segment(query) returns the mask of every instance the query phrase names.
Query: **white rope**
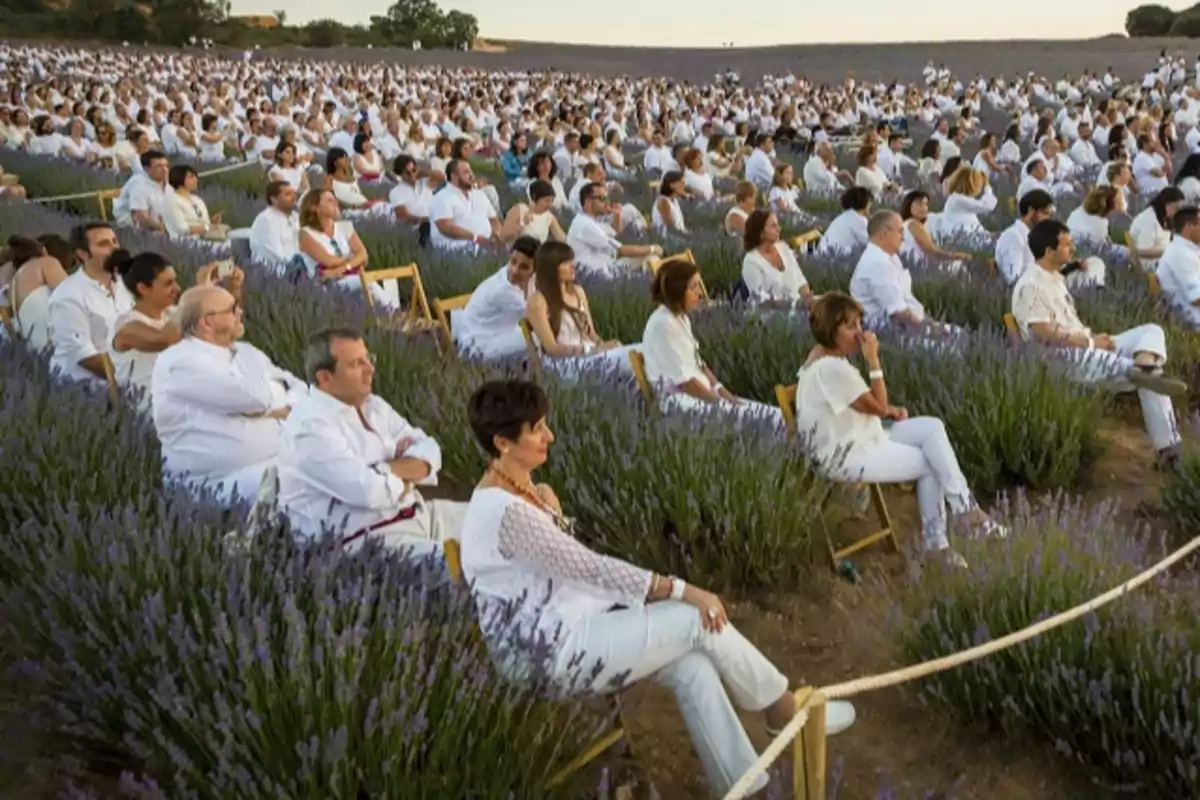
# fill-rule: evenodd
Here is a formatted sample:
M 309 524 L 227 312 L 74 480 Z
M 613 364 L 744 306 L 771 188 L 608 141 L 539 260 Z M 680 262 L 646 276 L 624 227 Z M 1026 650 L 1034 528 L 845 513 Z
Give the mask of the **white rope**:
M 91 191 L 50 197 L 32 198 L 29 202 L 42 203 L 60 202 L 72 200 L 93 198 L 104 192 L 112 191 L 118 187 L 111 187 Z M 206 177 L 236 170 L 251 166 L 264 167 L 254 160 L 249 162 L 240 162 L 203 171 L 197 173 L 198 177 Z

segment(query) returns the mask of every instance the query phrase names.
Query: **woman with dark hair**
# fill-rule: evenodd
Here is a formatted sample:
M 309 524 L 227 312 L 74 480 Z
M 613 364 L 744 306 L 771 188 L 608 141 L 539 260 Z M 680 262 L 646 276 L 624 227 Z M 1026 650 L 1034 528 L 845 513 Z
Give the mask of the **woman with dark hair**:
M 941 147 L 938 139 L 930 138 L 923 144 L 918 169 L 918 177 L 923 180 L 933 182 L 938 180 L 942 170 L 941 155 Z
M 383 157 L 375 150 L 370 134 L 365 132 L 359 132 L 354 138 L 353 143 L 354 155 L 351 160 L 354 173 L 358 179 L 369 181 L 378 181 L 382 176 L 384 169 Z
M 745 253 L 742 264 L 741 276 L 752 298 L 764 302 L 769 307 L 794 308 L 811 306 L 816 298 L 800 268 L 794 252 L 781 238 L 781 227 L 777 216 L 768 210 L 756 210 L 746 218 L 743 241 Z
M 900 214 L 904 225 L 904 238 L 900 254 L 914 260 L 933 263 L 942 263 L 944 267 L 956 271 L 963 268 L 962 261 L 971 258 L 967 253 L 946 251 L 939 247 L 926 227 L 930 216 L 928 194 L 922 191 L 912 191 L 905 196 L 901 206 Z
M 383 213 L 390 213 L 391 209 L 387 204 L 370 200 L 366 197 L 358 183 L 348 154 L 341 148 L 331 147 L 326 158 L 326 175 L 324 189 L 332 192 L 340 207 L 350 215 L 365 212 L 375 207 L 381 207 Z
M 1006 130 L 1003 141 L 1000 147 L 997 159 L 1000 163 L 1012 165 L 1019 165 L 1022 160 L 1020 145 L 1021 136 L 1019 123 L 1013 122 Z
M 660 575 L 588 549 L 575 538 L 575 524 L 550 486 L 534 483 L 533 472 L 546 462 L 554 436 L 546 421 L 550 406 L 544 392 L 533 382 L 510 380 L 485 383 L 474 393 L 467 408 L 472 431 L 491 462 L 468 506 L 461 533 L 462 569 L 471 586 L 488 649 L 501 672 L 519 681 L 536 668 L 548 668 L 551 680 L 570 693 L 609 694 L 651 677 L 674 692 L 713 792 L 723 796 L 758 758 L 733 706 L 764 714 L 768 732 L 775 734 L 791 721 L 797 710 L 787 678 L 730 623 L 720 597 L 672 576 Z M 849 703 L 833 701 L 826 708 L 826 732 L 831 736 L 853 725 L 855 711 Z M 551 647 L 547 665 L 531 663 L 529 643 L 543 639 Z M 766 789 L 766 775 L 750 788 L 755 793 Z
M 928 417 L 910 418 L 906 409 L 890 405 L 876 335 L 862 330 L 863 308 L 855 299 L 836 291 L 826 294 L 813 306 L 809 323 L 816 342 L 799 372 L 796 397 L 797 428 L 806 434 L 806 446 L 817 467 L 832 480 L 855 483 L 899 483 L 916 481 L 926 553 L 942 553 L 953 566 L 966 566 L 965 560 L 948 548 L 946 504 L 961 521 L 988 534 L 1004 536 L 1008 532 L 994 522 L 977 506 L 940 419 Z M 861 350 L 869 372 L 869 386 L 849 359 Z M 885 419 L 895 423 L 886 431 L 882 424 Z
M 604 167 L 608 175 L 617 180 L 628 177 L 628 169 L 621 148 L 621 133 L 615 128 L 609 128 L 603 136 L 605 144 L 601 152 Z
M 526 174 L 531 188 L 535 181 L 544 181 L 551 185 L 555 192 L 555 199 L 551 207 L 555 210 L 562 210 L 567 208 L 568 204 L 567 194 L 559 177 L 557 164 L 550 153 L 544 151 L 540 151 L 533 154 L 530 159 Z
M 659 196 L 655 201 L 653 206 L 651 224 L 654 231 L 659 234 L 674 233 L 687 234 L 687 229 L 679 200 L 686 192 L 683 172 L 672 170 L 663 175 L 659 189 Z
M 1167 186 L 1158 192 L 1145 209 L 1133 219 L 1128 233 L 1132 241 L 1132 245 L 1145 270 L 1152 271 L 1171 240 L 1172 221 L 1177 210 L 1186 201 L 1183 193 L 1177 186 Z
M 552 239 L 558 242 L 566 242 L 566 235 L 551 209 L 555 198 L 555 191 L 549 183 L 541 180 L 534 180 L 529 187 L 530 204 L 515 203 L 509 211 L 501 228 L 501 240 L 507 244 L 511 244 L 520 236 L 531 236 L 541 244 Z
M 512 137 L 511 144 L 501 157 L 500 162 L 501 169 L 507 181 L 511 184 L 516 184 L 520 182 L 528 166 L 530 155 L 528 151 L 528 137 L 524 132 L 520 132 Z
M 360 292 L 364 289 L 359 273 L 368 266 L 369 255 L 351 220 L 342 220 L 337 201 L 329 190 L 315 190 L 309 192 L 299 204 L 299 251 L 309 276 L 323 284 L 334 285 L 351 292 Z M 400 305 L 398 289 L 393 281 L 370 283 L 370 289 L 373 303 L 395 311 Z
M 821 239 L 818 251 L 823 254 L 843 254 L 856 252 L 868 243 L 867 222 L 870 216 L 873 197 L 868 188 L 856 186 L 843 191 L 840 201 L 843 212 L 830 223 Z
M 1200 153 L 1192 153 L 1185 160 L 1174 179 L 1175 184 L 1184 195 L 1187 204 L 1195 204 L 1200 203 Z
M 652 284 L 652 296 L 658 307 L 649 317 L 644 331 L 642 346 L 647 376 L 656 387 L 659 399 L 665 409 L 717 409 L 724 412 L 760 417 L 781 425 L 782 417 L 778 409 L 758 402 L 737 397 L 724 387 L 701 357 L 698 343 L 693 333 L 689 314 L 699 306 L 702 298 L 702 285 L 697 267 L 689 261 L 670 259 L 659 267 Z
M 54 253 L 50 253 L 41 241 L 25 237 L 15 236 L 8 239 L 7 245 L 0 253 L 0 271 L 11 270 L 11 282 L 7 285 L 8 304 L 12 311 L 14 328 L 32 349 L 41 350 L 49 344 L 49 302 L 51 293 L 67 276 L 67 267 L 60 262 Z M 61 254 L 63 248 L 55 247 L 57 254 Z M 61 237 L 53 237 L 60 242 Z
M 198 190 L 198 175 L 190 165 L 178 164 L 169 169 L 168 183 L 173 191 L 168 196 L 164 205 L 164 222 L 167 232 L 175 238 L 198 237 L 223 242 L 228 237 L 228 227 L 221 224 L 220 213 L 211 217 L 203 199 L 194 193 Z
M 536 291 L 529 301 L 526 315 L 542 353 L 550 359 L 551 366 L 570 359 L 568 370 L 578 365 L 577 359 L 600 356 L 610 363 L 619 364 L 628 369 L 628 351 L 637 348 L 624 345 L 616 340 L 603 340 L 597 332 L 584 289 L 575 282 L 576 275 L 575 256 L 571 246 L 552 240 L 540 245 L 534 259 L 534 279 Z
M 123 249 L 116 249 L 109 256 L 105 265 L 134 297 L 133 308 L 119 315 L 113 325 L 109 346 L 115 374 L 120 385 L 137 387 L 141 392 L 142 409 L 149 411 L 151 402 L 151 385 L 154 366 L 159 353 L 180 340 L 181 336 L 173 312 L 181 291 L 175 269 L 163 256 L 153 252 L 144 252 L 135 256 Z M 197 275 L 197 285 L 215 283 L 219 266 L 214 263 L 201 268 Z M 230 291 L 239 299 L 242 280 L 241 270 L 230 277 Z

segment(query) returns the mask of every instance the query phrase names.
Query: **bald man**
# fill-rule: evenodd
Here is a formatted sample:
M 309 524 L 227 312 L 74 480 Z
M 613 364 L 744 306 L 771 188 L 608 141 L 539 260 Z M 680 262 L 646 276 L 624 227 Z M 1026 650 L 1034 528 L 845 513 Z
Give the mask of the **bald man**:
M 228 502 L 255 499 L 265 470 L 274 465 L 279 446 L 281 423 L 288 415 L 292 401 L 307 394 L 308 388 L 300 379 L 274 365 L 266 355 L 248 343 L 239 341 L 244 333 L 242 308 L 232 294 L 217 285 L 188 288 L 179 299 L 179 323 L 182 340 L 158 355 L 153 374 L 153 418 L 163 449 L 165 475 L 216 488 L 219 497 Z

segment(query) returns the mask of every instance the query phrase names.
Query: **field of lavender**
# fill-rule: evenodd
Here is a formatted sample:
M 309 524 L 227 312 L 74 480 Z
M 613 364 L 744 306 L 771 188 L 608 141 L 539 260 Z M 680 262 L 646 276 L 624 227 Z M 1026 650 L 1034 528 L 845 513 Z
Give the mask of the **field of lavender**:
M 238 524 L 213 506 L 162 486 L 153 427 L 134 412 L 108 413 L 104 399 L 52 381 L 44 358 L 4 343 L 0 406 L 0 511 L 10 535 L 1 539 L 0 600 L 21 673 L 22 703 L 84 790 L 96 791 L 98 774 L 147 797 L 383 797 L 391 786 L 412 786 L 411 797 L 576 797 L 594 793 L 597 775 L 581 775 L 552 791 L 546 782 L 606 721 L 589 707 L 497 681 L 470 630 L 470 612 L 461 591 L 426 588 L 421 575 L 377 552 L 346 560 L 331 551 L 260 540 L 249 553 L 226 553 L 223 535 Z M 1086 490 L 1102 452 L 1101 420 L 1118 410 L 1107 396 L 1064 379 L 1036 350 L 1008 345 L 999 322 L 1009 295 L 983 267 L 982 251 L 966 277 L 916 269 L 914 290 L 932 314 L 971 329 L 960 357 L 947 358 L 892 337 L 883 342 L 894 401 L 943 419 L 973 488 L 1015 526 L 1011 540 L 966 545 L 971 571 L 951 574 L 928 570 L 920 583 L 892 587 L 894 614 L 886 619 L 899 662 L 923 661 L 1005 633 L 1104 590 L 1161 555 L 1166 541 L 1148 529 L 1128 529 L 1109 508 L 1086 508 L 1067 494 Z M 733 431 L 706 416 L 648 416 L 630 380 L 598 372 L 572 384 L 547 379 L 558 443 L 545 473 L 591 546 L 739 597 L 792 590 L 811 578 L 829 533 L 835 536 L 845 513 L 826 500 L 832 488 L 808 469 L 796 446 L 765 430 Z M 1190 575 L 1169 579 L 1074 628 L 922 686 L 923 697 L 965 719 L 1043 738 L 1101 783 L 1133 788 L 1140 796 L 1192 797 L 1200 790 L 1199 651 L 1189 616 L 1196 587 Z M 377 360 L 376 391 L 443 445 L 445 482 L 467 491 L 484 467 L 466 424 L 465 399 L 486 376 L 522 370 L 520 363 L 486 365 L 445 357 L 431 340 L 374 329 L 367 336 Z M 698 313 L 694 325 L 707 359 L 733 392 L 770 403 L 774 384 L 791 382 L 811 339 L 805 318 L 757 315 L 725 303 Z M 320 326 L 367 322 L 362 298 L 276 280 L 249 264 L 245 298 L 247 338 L 288 369 L 300 371 L 305 335 Z M 384 220 L 355 223 L 377 266 L 418 262 L 429 298 L 466 293 L 505 260 L 503 252 L 472 260 L 419 249 L 413 236 Z M 1097 329 L 1118 330 L 1168 315 L 1148 293 L 1145 280 L 1109 254 L 1110 287 L 1080 297 L 1081 312 Z M 692 248 L 712 295 L 726 297 L 741 272 L 738 243 L 713 233 L 726 208 L 694 206 L 684 212 L 694 233 L 665 249 Z M 651 307 L 647 279 L 632 277 L 586 284 L 599 328 L 608 337 L 637 342 Z M 115 186 L 110 174 L 0 150 L 0 164 L 39 198 Z M 249 168 L 214 176 L 200 187 L 208 206 L 235 227 L 248 226 L 262 207 L 263 174 Z M 94 200 L 42 205 L 0 205 L 0 234 L 62 232 L 95 210 Z M 1200 460 L 1190 456 L 1164 490 L 1162 519 L 1189 533 L 1200 523 Z M 187 281 L 204 259 L 200 250 L 124 229 L 122 245 L 164 253 Z M 1172 370 L 1200 389 L 1200 340 L 1171 323 Z M 846 289 L 853 263 L 809 256 L 802 265 L 815 290 Z M 809 198 L 806 205 L 824 222 L 832 215 L 827 199 Z M 627 183 L 627 200 L 648 208 L 647 188 Z M 1002 211 L 986 222 L 995 231 L 1009 223 Z

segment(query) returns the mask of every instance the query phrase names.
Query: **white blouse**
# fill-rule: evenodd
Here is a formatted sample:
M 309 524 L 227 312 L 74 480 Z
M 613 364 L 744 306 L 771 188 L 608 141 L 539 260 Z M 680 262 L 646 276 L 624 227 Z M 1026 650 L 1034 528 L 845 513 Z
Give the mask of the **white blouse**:
M 799 299 L 801 289 L 809 284 L 802 272 L 794 253 L 784 242 L 777 242 L 773 245 L 779 254 L 783 264 L 783 271 L 779 270 L 772 264 L 756 249 L 749 251 L 743 258 L 741 275 L 752 297 L 759 299 L 794 301 Z
M 699 352 L 699 345 L 692 332 L 690 320 L 686 314 L 676 314 L 664 306 L 660 306 L 650 315 L 643 334 L 642 349 L 647 375 L 650 381 L 671 391 L 696 378 L 707 385 L 708 381 Z
M 743 235 L 742 231 L 732 229 L 730 225 L 730 219 L 736 217 L 742 220 L 744 228 L 745 221 L 748 217 L 748 213 L 735 205 L 726 214 L 724 226 L 725 231 L 732 236 L 739 237 Z
M 1107 218 L 1086 213 L 1082 207 L 1078 207 L 1069 214 L 1066 224 L 1073 238 L 1080 240 L 1088 239 L 1097 242 L 1107 242 L 1109 237 L 1109 222 Z
M 884 172 L 877 166 L 871 169 L 865 167 L 861 167 L 856 171 L 855 182 L 858 187 L 868 188 L 876 198 L 882 195 L 889 180 Z
M 777 186 L 773 186 L 768 195 L 768 203 L 771 208 L 778 213 L 801 213 L 797 203 L 798 189 L 795 187 L 785 188 Z
M 866 217 L 852 209 L 844 211 L 832 221 L 822 237 L 818 249 L 821 254 L 853 252 L 865 246 L 869 240 L 867 229 L 868 221 Z
M 193 194 L 188 198 L 172 190 L 165 204 L 164 222 L 169 234 L 174 237 L 185 237 L 194 235 L 190 230 L 192 226 L 203 226 L 206 231 L 211 228 L 211 219 L 205 203 L 199 196 Z
M 824 356 L 799 369 L 796 398 L 796 417 L 798 431 L 811 438 L 807 442 L 816 460 L 826 465 L 834 465 L 852 449 L 872 446 L 887 440 L 881 418 L 852 409 L 852 404 L 870 389 L 860 372 L 844 358 L 833 356 Z
M 976 216 L 981 213 L 988 213 L 994 210 L 997 204 L 997 199 L 989 186 L 981 197 L 977 198 L 958 193 L 948 196 L 939 218 L 938 230 L 941 235 L 950 235 L 957 231 L 961 232 L 987 235 L 989 233 Z
M 674 197 L 664 198 L 660 196 L 654 202 L 652 214 L 652 227 L 659 232 L 665 232 L 672 231 L 680 233 L 688 233 L 678 198 Z M 661 216 L 659 204 L 662 199 L 666 199 L 671 208 L 673 226 L 667 229 L 666 220 Z
M 1137 250 L 1164 250 L 1169 245 L 1171 238 L 1170 232 L 1159 224 L 1158 220 L 1153 207 L 1148 207 L 1135 217 L 1130 226 L 1129 233 Z M 1146 261 L 1143 266 L 1148 266 L 1151 261 Z
M 710 175 L 702 173 L 697 173 L 689 169 L 685 171 L 684 178 L 685 186 L 692 194 L 697 196 L 703 200 L 713 200 L 715 193 L 712 177 Z
M 155 365 L 159 352 L 144 352 L 132 349 L 121 351 L 113 349 L 111 339 L 109 348 L 116 378 L 120 385 L 138 387 L 143 393 L 142 408 L 149 410 L 151 403 L 152 378 Z M 134 309 L 130 309 L 118 317 L 112 328 L 113 340 L 122 327 L 131 322 L 141 323 L 160 331 L 168 324 L 170 312 L 164 313 L 161 319 L 154 319 Z

